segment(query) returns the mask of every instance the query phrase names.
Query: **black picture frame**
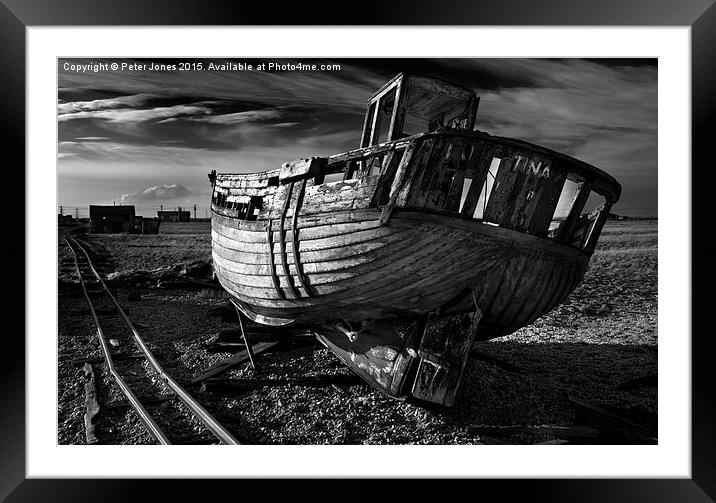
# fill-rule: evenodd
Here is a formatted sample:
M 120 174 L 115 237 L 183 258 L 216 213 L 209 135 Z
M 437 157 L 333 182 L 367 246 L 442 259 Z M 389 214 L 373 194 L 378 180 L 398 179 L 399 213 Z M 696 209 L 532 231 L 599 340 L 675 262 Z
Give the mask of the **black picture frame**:
M 716 106 L 716 7 L 711 0 L 540 1 L 518 0 L 456 1 L 439 4 L 427 1 L 373 2 L 333 5 L 295 3 L 283 5 L 267 2 L 175 0 L 63 0 L 0 0 L 0 79 L 4 96 L 0 102 L 2 113 L 5 187 L 14 213 L 1 249 L 0 275 L 5 281 L 4 321 L 14 320 L 15 326 L 4 331 L 0 387 L 0 499 L 10 502 L 41 501 L 137 501 L 151 496 L 143 491 L 160 486 L 165 498 L 192 495 L 198 486 L 238 498 L 247 495 L 247 481 L 52 480 L 25 479 L 25 344 L 19 334 L 25 332 L 24 319 L 15 315 L 25 308 L 24 271 L 17 264 L 33 267 L 26 259 L 24 214 L 25 196 L 31 188 L 25 187 L 25 86 L 26 28 L 36 26 L 175 25 L 278 25 L 302 23 L 312 25 L 416 25 L 691 26 L 692 60 L 692 267 L 693 273 L 691 335 L 692 353 L 692 479 L 471 480 L 465 489 L 476 496 L 498 490 L 502 500 L 518 496 L 538 501 L 716 501 L 716 401 L 714 397 L 715 367 L 712 362 L 709 293 L 714 281 L 714 248 L 710 243 L 711 195 L 705 192 L 716 184 L 716 176 L 710 156 L 716 131 L 711 115 Z M 292 480 L 289 485 L 293 499 L 366 501 L 366 486 L 359 480 L 336 481 L 318 491 L 306 487 L 311 481 Z M 401 499 L 438 485 L 413 482 L 382 484 L 402 493 Z M 685 173 L 688 167 L 671 167 Z

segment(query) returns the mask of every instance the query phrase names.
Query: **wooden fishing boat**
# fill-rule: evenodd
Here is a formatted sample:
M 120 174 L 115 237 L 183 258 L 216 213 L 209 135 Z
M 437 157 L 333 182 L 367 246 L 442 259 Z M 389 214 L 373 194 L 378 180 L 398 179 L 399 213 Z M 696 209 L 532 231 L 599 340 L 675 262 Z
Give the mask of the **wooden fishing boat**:
M 437 79 L 401 74 L 389 81 L 369 100 L 359 149 L 331 156 L 294 160 L 273 171 L 244 174 L 212 174 L 212 249 L 215 274 L 244 314 L 256 322 L 272 325 L 309 324 L 318 327 L 320 340 L 361 377 L 392 396 L 452 405 L 472 342 L 506 335 L 530 323 L 562 302 L 582 279 L 610 209 L 620 196 L 621 186 L 609 174 L 569 156 L 524 141 L 494 136 L 474 129 L 479 99 L 471 90 Z

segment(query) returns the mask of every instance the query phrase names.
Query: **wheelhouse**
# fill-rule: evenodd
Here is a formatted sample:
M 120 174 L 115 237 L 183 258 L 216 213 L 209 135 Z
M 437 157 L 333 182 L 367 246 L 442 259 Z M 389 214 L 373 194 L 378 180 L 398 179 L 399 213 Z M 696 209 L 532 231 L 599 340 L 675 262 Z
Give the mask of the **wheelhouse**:
M 469 89 L 438 79 L 408 75 L 401 73 L 392 79 L 374 94 L 368 102 L 364 123 L 360 146 L 367 147 L 446 127 L 468 131 L 473 131 L 480 98 Z

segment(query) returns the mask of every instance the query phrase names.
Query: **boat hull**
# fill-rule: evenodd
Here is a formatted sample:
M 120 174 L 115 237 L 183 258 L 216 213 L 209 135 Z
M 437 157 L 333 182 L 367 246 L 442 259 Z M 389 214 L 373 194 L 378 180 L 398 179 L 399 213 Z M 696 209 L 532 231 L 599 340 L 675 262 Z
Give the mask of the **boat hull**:
M 375 208 L 298 217 L 295 232 L 289 224 L 282 233 L 273 222 L 269 237 L 269 221 L 243 221 L 214 213 L 212 220 L 212 248 L 215 271 L 221 284 L 251 312 L 264 317 L 307 323 L 324 323 L 342 319 L 352 322 L 390 318 L 411 318 L 440 309 L 451 314 L 465 313 L 479 308 L 483 314 L 479 339 L 487 339 L 507 334 L 533 321 L 562 301 L 577 285 L 585 273 L 590 254 L 537 237 L 475 221 L 448 216 L 397 210 L 387 225 L 379 224 L 380 213 Z

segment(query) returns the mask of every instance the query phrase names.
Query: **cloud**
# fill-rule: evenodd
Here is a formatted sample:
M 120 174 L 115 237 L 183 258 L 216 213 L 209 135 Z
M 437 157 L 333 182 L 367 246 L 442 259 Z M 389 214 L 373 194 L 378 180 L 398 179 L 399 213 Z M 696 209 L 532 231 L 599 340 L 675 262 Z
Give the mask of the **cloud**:
M 120 199 L 122 203 L 129 202 L 145 202 L 163 200 L 171 200 L 189 196 L 193 193 L 182 185 L 176 183 L 171 185 L 165 184 L 146 188 L 144 191 L 135 193 L 123 194 Z
M 82 111 L 62 114 L 58 116 L 58 121 L 63 122 L 68 120 L 81 119 L 103 119 L 112 122 L 122 123 L 127 122 L 145 122 L 173 118 L 180 116 L 188 116 L 202 114 L 208 114 L 211 112 L 206 107 L 186 105 L 177 105 L 170 107 L 158 107 L 146 109 L 121 108 L 108 110 Z
M 136 95 L 122 96 L 106 99 L 100 99 L 88 101 L 77 101 L 62 103 L 58 105 L 58 116 L 74 114 L 81 112 L 90 112 L 123 108 L 135 108 L 141 106 L 150 99 L 154 95 L 146 94 L 138 94 Z
M 228 114 L 214 115 L 208 115 L 200 117 L 190 117 L 188 120 L 200 122 L 205 122 L 213 124 L 231 125 L 258 122 L 269 122 L 275 120 L 280 120 L 286 115 L 281 109 L 270 109 L 268 110 L 253 110 Z

